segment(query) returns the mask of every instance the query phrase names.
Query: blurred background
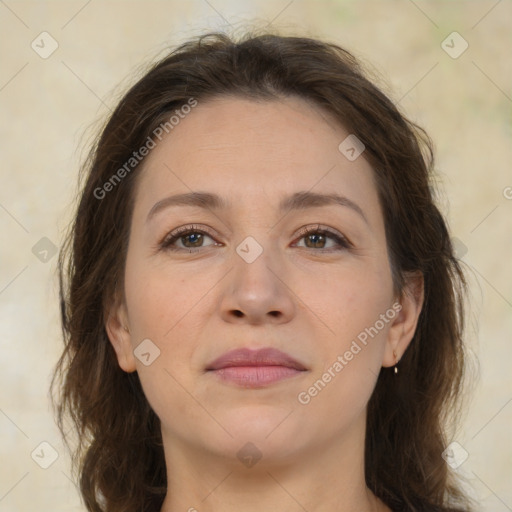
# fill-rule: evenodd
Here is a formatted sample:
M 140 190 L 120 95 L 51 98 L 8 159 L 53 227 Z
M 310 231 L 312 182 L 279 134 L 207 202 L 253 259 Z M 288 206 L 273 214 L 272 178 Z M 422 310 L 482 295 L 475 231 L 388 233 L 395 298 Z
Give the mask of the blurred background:
M 263 0 L 117 1 L 103 0 L 31 1 L 0 0 L 0 124 L 3 161 L 0 166 L 0 322 L 1 328 L 0 391 L 0 511 L 50 510 L 54 512 L 85 511 L 70 472 L 70 461 L 53 418 L 48 392 L 52 370 L 61 352 L 56 271 L 57 253 L 73 209 L 78 169 L 94 134 L 127 87 L 135 82 L 147 65 L 173 46 L 208 29 L 238 33 L 248 27 L 275 28 L 282 33 L 323 38 L 345 46 L 373 70 L 382 88 L 410 118 L 425 127 L 433 139 L 437 150 L 437 182 L 441 189 L 438 201 L 449 222 L 457 253 L 469 271 L 471 289 L 467 347 L 472 363 L 470 379 L 473 390 L 459 429 L 451 434 L 452 463 L 467 481 L 468 488 L 485 512 L 512 511 L 512 271 L 512 4 L 510 0 L 460 1 L 383 0 L 379 1 L 319 0 Z

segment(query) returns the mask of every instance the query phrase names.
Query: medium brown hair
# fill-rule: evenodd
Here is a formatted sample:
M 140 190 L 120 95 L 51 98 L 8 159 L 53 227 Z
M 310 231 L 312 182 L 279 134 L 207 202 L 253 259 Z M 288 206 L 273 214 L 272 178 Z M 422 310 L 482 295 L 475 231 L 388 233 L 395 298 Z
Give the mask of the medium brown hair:
M 424 303 L 413 339 L 401 360 L 397 377 L 390 369 L 382 368 L 368 406 L 365 458 L 366 485 L 394 511 L 469 511 L 469 504 L 442 457 L 447 444 L 445 427 L 460 401 L 465 363 L 463 342 L 465 279 L 454 253 L 447 228 L 432 196 L 433 146 L 427 134 L 399 112 L 395 104 L 373 83 L 352 54 L 337 45 L 309 38 L 250 33 L 237 40 L 225 34 L 208 33 L 185 43 L 156 63 L 122 98 L 100 134 L 82 170 L 83 183 L 77 210 L 59 257 L 60 306 L 65 348 L 56 366 L 52 382 L 53 401 L 60 430 L 69 446 L 64 421 L 69 416 L 77 438 L 71 451 L 83 498 L 88 511 L 128 512 L 159 511 L 166 493 L 167 478 L 159 420 L 143 393 L 137 372 L 126 373 L 120 368 L 105 329 L 107 309 L 122 287 L 137 175 L 143 167 L 136 165 L 100 199 L 97 191 L 118 172 L 170 114 L 193 98 L 200 103 L 225 94 L 270 101 L 294 95 L 319 105 L 365 145 L 364 156 L 372 167 L 384 218 L 388 251 L 395 290 L 403 294 L 406 275 L 420 271 L 424 277 Z

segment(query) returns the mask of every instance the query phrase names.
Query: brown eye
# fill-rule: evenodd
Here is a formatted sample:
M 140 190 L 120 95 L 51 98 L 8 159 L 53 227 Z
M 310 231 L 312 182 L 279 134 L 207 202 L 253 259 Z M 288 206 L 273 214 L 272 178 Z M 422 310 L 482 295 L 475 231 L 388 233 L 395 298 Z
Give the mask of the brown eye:
M 325 235 L 318 233 L 314 233 L 306 236 L 304 238 L 306 241 L 306 246 L 310 248 L 324 248 L 324 247 L 326 243 L 326 239 Z M 308 245 L 309 242 L 312 245 Z
M 216 245 L 216 243 L 210 235 L 204 231 L 189 227 L 184 227 L 172 232 L 164 239 L 160 245 L 161 250 L 181 251 L 195 252 L 200 249 L 212 245 Z M 210 239 L 213 243 L 205 244 L 205 240 Z
M 203 242 L 204 236 L 202 233 L 196 232 L 192 232 L 192 233 L 184 235 L 182 235 L 179 239 L 185 247 L 199 247 L 201 246 Z
M 339 234 L 328 229 L 316 227 L 305 228 L 300 233 L 300 240 L 306 241 L 302 247 L 310 249 L 316 249 L 328 251 L 335 250 L 342 250 L 350 248 L 352 246 L 348 240 L 340 234 Z

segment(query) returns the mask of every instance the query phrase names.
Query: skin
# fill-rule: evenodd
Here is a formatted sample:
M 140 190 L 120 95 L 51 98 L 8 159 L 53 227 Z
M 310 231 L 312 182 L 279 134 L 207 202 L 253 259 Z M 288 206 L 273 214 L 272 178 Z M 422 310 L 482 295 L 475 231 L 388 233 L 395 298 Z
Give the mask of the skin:
M 423 300 L 422 277 L 409 278 L 406 294 L 395 297 L 387 253 L 384 223 L 370 166 L 363 155 L 351 162 L 337 148 L 349 133 L 325 112 L 298 97 L 262 102 L 226 96 L 197 105 L 147 156 L 137 187 L 126 264 L 124 290 L 112 305 L 106 327 L 121 368 L 127 372 L 138 371 L 146 397 L 161 421 L 169 489 L 161 512 L 260 510 L 344 512 L 390 510 L 366 488 L 364 477 L 364 445 L 366 409 L 381 367 L 394 366 L 413 337 Z M 212 360 L 235 347 L 270 347 L 281 349 L 305 365 L 308 371 L 262 388 L 249 389 L 221 381 L 205 369 Z M 402 308 L 307 405 L 298 402 L 297 395 L 311 387 L 349 348 L 359 333 L 371 326 L 398 301 Z M 281 198 L 300 191 L 341 194 L 360 206 L 366 219 L 348 206 L 331 205 L 281 212 L 277 209 Z M 195 206 L 173 206 L 161 210 L 147 221 L 148 212 L 159 201 L 171 195 L 195 191 L 216 193 L 231 202 L 229 208 L 217 210 Z M 199 244 L 190 234 L 173 243 L 180 251 L 159 250 L 159 242 L 176 228 L 190 224 L 208 233 Z M 304 227 L 316 228 L 316 223 L 340 233 L 353 244 L 347 250 L 328 236 L 324 242 L 299 232 Z M 161 353 L 148 367 L 133 354 L 143 339 L 150 339 Z M 236 252 L 237 246 L 250 235 L 264 251 L 250 264 Z M 239 451 L 262 456 L 251 468 L 237 457 Z

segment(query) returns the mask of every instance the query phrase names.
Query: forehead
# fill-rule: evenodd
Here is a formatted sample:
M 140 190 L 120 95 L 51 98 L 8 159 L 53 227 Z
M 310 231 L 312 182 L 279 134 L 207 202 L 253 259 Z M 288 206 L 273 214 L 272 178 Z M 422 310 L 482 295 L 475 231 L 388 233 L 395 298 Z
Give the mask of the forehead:
M 243 201 L 263 198 L 277 204 L 282 197 L 298 190 L 313 190 L 317 192 L 336 192 L 377 201 L 372 168 L 362 156 L 351 162 L 339 151 L 339 145 L 351 134 L 326 111 L 298 97 L 260 101 L 236 97 L 224 96 L 202 103 L 198 100 L 198 105 L 182 118 L 145 159 L 137 188 L 136 205 L 143 203 L 146 208 L 170 192 L 208 191 L 229 198 L 231 204 L 238 198 Z

